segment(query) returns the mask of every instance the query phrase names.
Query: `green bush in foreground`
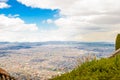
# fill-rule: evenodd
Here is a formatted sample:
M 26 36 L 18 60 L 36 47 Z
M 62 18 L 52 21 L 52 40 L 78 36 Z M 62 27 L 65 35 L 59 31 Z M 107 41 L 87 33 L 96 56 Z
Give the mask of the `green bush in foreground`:
M 95 60 L 88 62 L 83 63 L 82 65 L 75 69 L 70 72 L 60 75 L 62 76 L 57 76 L 52 79 L 49 80 L 120 80 L 120 55 L 117 56 L 112 58 L 107 58 L 105 59 L 103 58 L 99 60 Z
M 118 34 L 116 39 L 116 43 L 115 48 L 116 50 L 120 48 L 120 34 Z

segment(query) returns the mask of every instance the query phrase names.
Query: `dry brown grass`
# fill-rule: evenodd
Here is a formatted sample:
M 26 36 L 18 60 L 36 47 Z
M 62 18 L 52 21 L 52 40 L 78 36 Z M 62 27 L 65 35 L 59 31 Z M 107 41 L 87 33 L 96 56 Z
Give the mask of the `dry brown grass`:
M 83 63 L 88 62 L 92 60 L 96 60 L 97 58 L 95 54 L 89 54 L 85 56 L 80 57 L 82 58 L 77 58 L 77 62 L 76 60 L 77 64 L 76 62 L 76 67 L 78 67 L 83 64 Z

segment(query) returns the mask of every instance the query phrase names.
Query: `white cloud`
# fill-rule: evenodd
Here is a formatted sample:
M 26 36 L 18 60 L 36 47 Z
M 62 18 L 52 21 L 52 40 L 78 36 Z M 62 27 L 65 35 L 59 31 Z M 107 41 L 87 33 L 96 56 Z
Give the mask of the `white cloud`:
M 37 30 L 37 28 L 36 24 L 27 24 L 21 19 L 17 17 L 13 17 L 13 18 L 5 16 L 6 15 L 0 15 L 0 30 L 3 31 L 32 31 Z
M 32 33 L 38 30 L 37 26 L 35 25 L 37 24 L 27 24 L 21 19 L 17 17 L 9 17 L 4 15 L 0 15 L 0 41 L 22 41 L 22 39 L 26 39 L 27 41 L 27 37 L 29 33 L 30 36 L 31 34 Z M 32 35 L 31 38 L 32 40 Z M 25 36 L 26 34 L 27 36 Z
M 110 25 L 114 24 L 112 25 L 116 24 L 120 24 L 120 15 L 98 15 L 100 16 L 95 16 L 94 19 L 89 20 L 87 21 L 92 23 L 99 24 L 109 24 L 107 25 L 112 24 Z
M 45 8 L 50 9 L 58 9 L 70 6 L 72 2 L 73 3 L 76 1 L 70 0 L 51 0 L 53 1 L 49 0 L 41 0 L 43 1 L 37 0 L 17 0 L 18 2 L 22 2 L 20 3 L 27 5 L 25 6 L 29 6 L 35 8 L 43 8 L 47 9 Z
M 10 18 L 14 18 L 19 17 L 19 14 L 15 14 L 15 15 L 8 14 L 9 19 Z
M 55 30 L 49 30 L 51 31 L 47 30 L 46 31 L 44 30 L 38 30 L 38 26 L 37 28 L 36 24 L 26 24 L 23 20 L 18 17 L 15 16 L 17 15 L 10 15 L 6 16 L 4 15 L 0 15 L 0 41 L 8 41 L 12 42 L 17 41 L 21 42 L 21 41 L 25 42 L 24 41 L 28 42 L 26 41 L 33 42 L 46 41 L 61 40 L 61 41 L 64 40 L 69 40 L 69 36 L 65 34 L 67 34 L 67 32 L 63 31 L 65 32 L 61 33 L 61 30 L 57 30 L 53 31 Z M 47 20 L 48 23 L 51 23 L 51 20 Z M 54 34 L 58 33 L 57 34 L 57 35 Z
M 6 0 L 0 0 L 0 9 L 5 8 L 9 8 L 11 6 L 6 3 L 8 1 Z
M 33 8 L 37 8 L 52 9 L 59 9 L 60 11 L 60 15 L 64 15 L 66 17 L 62 17 L 54 21 L 54 22 L 60 28 L 57 30 L 52 32 L 51 35 L 54 35 L 54 39 L 58 34 L 61 37 L 63 37 L 63 40 L 74 40 L 91 41 L 113 41 L 114 38 L 116 34 L 120 32 L 120 4 L 119 6 L 120 0 L 51 0 L 53 1 L 49 0 L 16 0 L 23 4 L 27 6 L 29 6 Z M 53 21 L 48 20 L 50 21 L 46 21 L 49 23 L 53 22 Z M 61 34 L 61 35 L 59 34 L 60 32 Z
M 43 20 L 42 23 L 44 24 L 48 23 L 46 24 L 50 24 L 54 23 L 52 19 L 46 19 L 48 20 Z
M 49 24 L 53 23 L 53 20 L 49 19 L 48 18 L 46 22 Z

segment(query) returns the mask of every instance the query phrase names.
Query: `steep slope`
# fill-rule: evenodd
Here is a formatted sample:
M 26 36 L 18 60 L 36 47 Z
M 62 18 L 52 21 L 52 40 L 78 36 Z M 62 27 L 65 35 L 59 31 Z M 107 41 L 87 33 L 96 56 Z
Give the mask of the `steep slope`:
M 120 34 L 118 34 L 116 39 L 116 43 L 115 47 L 116 51 L 114 52 L 113 52 L 112 56 L 111 56 L 108 58 L 103 58 L 99 60 L 95 60 L 88 62 L 86 62 L 81 65 L 70 72 L 60 75 L 62 76 L 57 76 L 52 79 L 49 80 L 120 80 L 120 55 L 117 54 L 120 54 Z
M 117 56 L 110 58 L 103 59 L 105 58 L 98 60 L 94 60 L 90 62 L 86 62 L 82 64 L 82 65 L 75 69 L 70 72 L 60 75 L 62 76 L 57 76 L 54 78 L 49 80 L 120 80 L 120 55 L 117 55 Z

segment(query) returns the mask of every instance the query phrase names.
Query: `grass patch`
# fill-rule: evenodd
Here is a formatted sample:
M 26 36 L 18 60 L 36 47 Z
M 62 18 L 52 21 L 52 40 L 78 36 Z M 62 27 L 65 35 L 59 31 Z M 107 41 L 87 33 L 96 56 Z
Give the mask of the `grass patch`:
M 70 72 L 60 75 L 62 76 L 57 76 L 49 80 L 120 80 L 120 55 L 118 55 L 112 58 L 103 58 L 99 60 L 91 60 L 93 61 L 83 63 L 81 66 L 79 66 Z

